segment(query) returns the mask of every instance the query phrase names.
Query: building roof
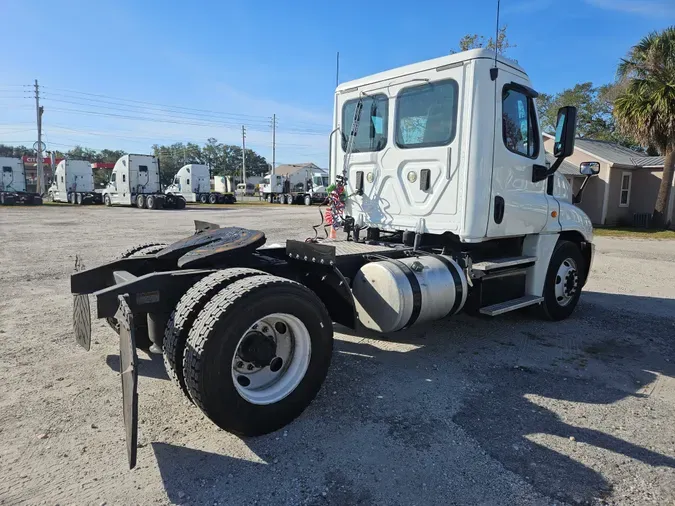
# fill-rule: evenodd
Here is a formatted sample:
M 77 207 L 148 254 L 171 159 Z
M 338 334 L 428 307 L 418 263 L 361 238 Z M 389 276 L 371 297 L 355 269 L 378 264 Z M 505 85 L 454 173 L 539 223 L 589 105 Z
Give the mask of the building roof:
M 308 163 L 290 164 L 276 166 L 274 173 L 281 176 L 286 176 L 295 172 L 300 169 L 307 168 L 314 170 L 320 169 L 319 167 L 309 161 Z
M 563 161 L 558 170 L 562 175 L 566 176 L 579 177 L 583 177 L 579 171 L 579 167 L 567 161 Z M 552 165 L 556 159 L 551 153 L 546 152 L 546 161 Z
M 665 162 L 665 157 L 661 156 L 645 156 L 645 154 L 620 145 L 612 142 L 582 138 L 575 139 L 575 148 L 592 155 L 596 156 L 606 163 L 634 167 L 662 168 Z M 543 134 L 548 138 L 554 138 L 551 134 Z

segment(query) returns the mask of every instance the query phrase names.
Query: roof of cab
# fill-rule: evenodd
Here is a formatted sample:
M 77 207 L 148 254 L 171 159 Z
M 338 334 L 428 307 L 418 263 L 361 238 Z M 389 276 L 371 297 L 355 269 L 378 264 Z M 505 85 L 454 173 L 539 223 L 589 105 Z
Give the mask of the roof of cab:
M 395 78 L 465 61 L 479 59 L 487 59 L 494 60 L 495 52 L 484 48 L 479 48 L 452 54 L 396 68 L 340 84 L 336 89 L 336 92 L 341 92 L 348 89 L 375 83 L 386 80 Z M 526 71 L 514 61 L 499 55 L 498 61 L 503 64 L 526 75 Z

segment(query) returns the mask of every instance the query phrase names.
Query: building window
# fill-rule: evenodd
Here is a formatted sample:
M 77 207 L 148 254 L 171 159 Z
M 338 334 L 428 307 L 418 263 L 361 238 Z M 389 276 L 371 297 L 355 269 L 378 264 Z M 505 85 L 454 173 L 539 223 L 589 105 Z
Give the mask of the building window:
M 454 138 L 456 129 L 458 85 L 453 79 L 439 82 L 431 83 L 405 88 L 398 95 L 396 107 L 396 145 L 401 148 L 416 148 L 448 145 Z
M 630 193 L 632 182 L 632 173 L 628 172 L 623 172 L 621 182 L 620 200 L 619 207 L 628 207 L 630 200 Z
M 506 85 L 502 93 L 502 111 L 503 141 L 508 150 L 529 158 L 537 158 L 539 151 L 539 136 L 533 99 L 521 92 Z
M 362 108 L 358 124 L 358 131 L 353 144 L 352 153 L 381 151 L 387 144 L 388 98 L 382 94 L 362 98 Z M 355 111 L 358 99 L 345 102 L 342 112 L 342 149 L 346 152 L 350 134 L 354 120 Z

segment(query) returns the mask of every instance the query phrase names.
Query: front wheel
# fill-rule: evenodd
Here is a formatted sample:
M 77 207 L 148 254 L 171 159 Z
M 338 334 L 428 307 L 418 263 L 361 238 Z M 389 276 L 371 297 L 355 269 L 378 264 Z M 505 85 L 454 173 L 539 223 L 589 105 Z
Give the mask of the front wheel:
M 112 205 L 110 196 L 109 194 L 105 194 L 104 197 L 104 205 L 109 207 Z
M 244 278 L 229 285 L 212 298 L 200 313 L 190 331 L 183 361 L 183 371 L 187 388 L 191 398 L 213 422 L 225 430 L 241 436 L 258 436 L 280 429 L 301 414 L 317 394 L 326 376 L 332 355 L 333 332 L 331 319 L 325 307 L 315 294 L 302 285 L 284 278 L 266 275 Z
M 311 206 L 312 202 L 311 197 L 310 195 L 306 195 L 304 198 L 304 204 L 307 206 Z
M 581 293 L 582 281 L 587 268 L 579 247 L 575 243 L 563 240 L 558 242 L 551 257 L 545 281 L 543 296 L 544 300 L 541 306 L 543 314 L 546 318 L 555 321 L 565 319 L 571 315 L 577 304 Z

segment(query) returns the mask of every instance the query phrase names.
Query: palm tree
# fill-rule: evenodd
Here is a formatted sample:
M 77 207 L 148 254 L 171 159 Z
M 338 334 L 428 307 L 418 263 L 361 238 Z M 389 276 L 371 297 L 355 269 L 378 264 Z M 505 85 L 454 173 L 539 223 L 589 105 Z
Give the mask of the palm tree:
M 617 74 L 621 91 L 614 103 L 614 114 L 620 129 L 626 134 L 630 135 L 644 146 L 652 145 L 665 155 L 664 169 L 654 211 L 654 221 L 657 226 L 666 227 L 666 215 L 675 166 L 675 26 L 664 29 L 661 33 L 652 32 L 631 49 L 628 55 L 618 66 Z

